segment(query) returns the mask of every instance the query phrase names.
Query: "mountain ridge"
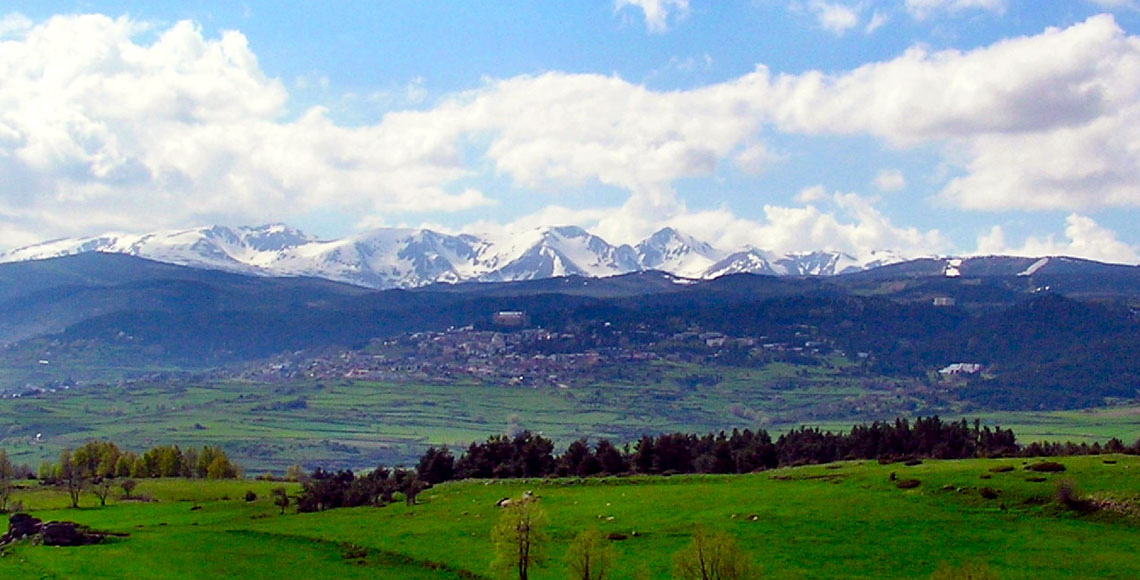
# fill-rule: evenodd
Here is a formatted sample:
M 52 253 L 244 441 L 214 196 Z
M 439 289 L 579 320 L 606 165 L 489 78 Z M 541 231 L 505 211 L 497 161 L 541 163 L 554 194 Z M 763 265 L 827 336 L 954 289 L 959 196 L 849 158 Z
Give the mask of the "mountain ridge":
M 567 276 L 603 277 L 656 269 L 681 278 L 709 279 L 732 273 L 826 277 L 904 261 L 900 255 L 884 250 L 859 257 L 837 251 L 824 251 L 778 254 L 749 246 L 730 250 L 720 249 L 672 227 L 663 228 L 635 245 L 615 245 L 579 226 L 544 226 L 507 235 L 446 234 L 428 229 L 381 228 L 333 240 L 322 240 L 281 223 L 258 226 L 212 226 L 138 234 L 108 233 L 92 237 L 58 239 L 19 248 L 0 254 L 0 263 L 44 259 L 93 252 L 125 254 L 171 264 L 267 277 L 317 277 L 375 289 L 415 288 L 438 283 L 519 281 Z

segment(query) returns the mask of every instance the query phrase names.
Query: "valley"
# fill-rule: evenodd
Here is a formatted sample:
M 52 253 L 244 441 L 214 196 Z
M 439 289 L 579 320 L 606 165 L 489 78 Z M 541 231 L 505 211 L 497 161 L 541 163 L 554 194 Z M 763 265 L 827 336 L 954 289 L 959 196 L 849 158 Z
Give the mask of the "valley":
M 508 283 L 459 284 L 377 292 L 322 280 L 254 277 L 156 263 L 128 256 L 85 254 L 0 266 L 0 292 L 10 339 L 0 352 L 0 441 L 21 463 L 33 464 L 92 438 L 107 438 L 144 447 L 157 444 L 220 445 L 251 472 L 281 472 L 290 465 L 356 468 L 409 462 L 431 445 L 463 446 L 492 434 L 527 428 L 564 444 L 582 437 L 628 443 L 643 434 L 763 428 L 777 433 L 804 425 L 844 431 L 854 423 L 926 415 L 983 419 L 989 425 L 1016 426 L 1024 444 L 1037 439 L 1101 443 L 1114 437 L 1130 443 L 1140 436 L 1130 414 L 1137 404 L 1140 367 L 1137 269 L 1072 260 L 978 259 L 959 262 L 952 278 L 937 261 L 915 261 L 829 278 L 734 275 L 707 281 L 682 280 L 656 271 L 605 278 L 564 277 Z

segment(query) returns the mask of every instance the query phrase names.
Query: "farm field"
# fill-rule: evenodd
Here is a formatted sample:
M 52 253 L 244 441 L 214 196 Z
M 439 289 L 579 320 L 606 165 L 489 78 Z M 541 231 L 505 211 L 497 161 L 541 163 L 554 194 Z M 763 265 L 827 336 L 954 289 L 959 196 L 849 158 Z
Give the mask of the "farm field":
M 774 364 L 759 371 L 732 370 L 722 373 L 681 365 L 657 370 L 651 381 L 643 377 L 612 378 L 609 382 L 574 388 L 495 386 L 472 382 L 444 384 L 336 380 L 265 384 L 245 381 L 155 382 L 84 386 L 26 398 L 0 400 L 0 444 L 7 448 L 14 462 L 34 466 L 90 439 L 107 439 L 135 450 L 170 444 L 186 446 L 219 445 L 250 473 L 281 472 L 289 465 L 357 468 L 411 463 L 430 445 L 448 444 L 456 448 L 514 428 L 528 429 L 553 439 L 560 448 L 581 437 L 606 438 L 623 445 L 645 433 L 700 432 L 763 427 L 774 434 L 804 425 L 841 431 L 858 422 L 938 413 L 947 418 L 979 417 L 987 424 L 1013 428 L 1022 443 L 1038 440 L 1106 441 L 1114 436 L 1130 444 L 1140 437 L 1137 407 L 1117 407 L 1086 411 L 964 414 L 952 405 L 927 405 L 911 395 L 896 395 L 897 383 L 844 377 L 835 369 Z M 905 402 L 904 407 L 875 407 L 881 401 Z
M 422 493 L 419 504 L 280 515 L 268 499 L 271 482 L 142 481 L 135 494 L 149 496 L 153 502 L 115 501 L 101 509 L 87 496 L 81 509 L 64 509 L 64 493 L 25 489 L 16 495 L 37 518 L 74 520 L 104 530 L 130 534 L 99 545 L 76 548 L 51 548 L 22 544 L 7 548 L 0 560 L 0 576 L 7 578 L 152 578 L 156 569 L 169 578 L 423 578 L 490 577 L 490 530 L 500 512 L 494 502 L 532 489 L 547 517 L 547 562 L 531 574 L 537 580 L 564 578 L 560 562 L 565 544 L 580 530 L 595 526 L 604 534 L 618 534 L 615 578 L 670 578 L 672 555 L 685 545 L 695 525 L 729 533 L 752 555 L 763 577 L 806 579 L 924 579 L 941 566 L 973 562 L 986 564 L 1000 579 L 1127 578 L 1140 576 L 1138 502 L 1140 498 L 1140 458 L 1128 456 L 1088 456 L 1059 459 L 1068 469 L 1060 474 L 1029 474 L 1020 459 L 929 461 L 913 466 L 861 462 L 783 469 L 742 476 L 637 477 L 578 480 L 463 481 L 441 485 Z M 1087 497 L 1115 501 L 1122 511 L 1075 512 L 1053 500 L 1058 480 L 1069 479 Z M 901 490 L 891 476 L 920 481 L 915 489 Z M 982 486 L 997 492 L 996 500 L 981 497 Z M 259 495 L 253 503 L 241 499 L 247 489 Z M 1043 476 L 1046 481 L 1028 481 L 1030 475 Z

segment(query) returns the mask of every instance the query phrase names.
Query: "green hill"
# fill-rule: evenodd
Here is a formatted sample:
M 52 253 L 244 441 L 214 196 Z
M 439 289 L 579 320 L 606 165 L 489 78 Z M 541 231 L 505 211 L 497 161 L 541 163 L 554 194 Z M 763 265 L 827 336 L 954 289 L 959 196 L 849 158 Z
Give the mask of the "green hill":
M 865 462 L 777 470 L 741 476 L 455 482 L 424 491 L 420 504 L 280 515 L 269 499 L 269 488 L 279 484 L 261 482 L 143 481 L 135 493 L 152 498 L 150 502 L 118 500 L 101 509 L 87 496 L 82 509 L 66 509 L 62 492 L 22 491 L 16 495 L 38 518 L 71 520 L 130 536 L 83 548 L 51 548 L 22 544 L 5 549 L 0 563 L 3 578 L 315 578 L 489 578 L 490 529 L 502 511 L 494 503 L 532 489 L 547 517 L 548 561 L 531 575 L 537 580 L 565 578 L 560 560 L 566 544 L 578 531 L 594 526 L 611 538 L 618 555 L 614 578 L 632 578 L 643 567 L 650 578 L 670 578 L 672 556 L 687 542 L 695 525 L 729 533 L 752 555 L 763 577 L 809 579 L 923 579 L 943 565 L 984 562 L 1001 580 L 1140 577 L 1138 522 L 1140 457 L 1092 456 L 1059 459 L 1068 469 L 1063 473 L 1030 473 L 1021 459 L 933 461 L 911 466 Z M 1078 489 L 1079 510 L 1055 501 L 1058 482 L 1065 479 Z M 918 480 L 916 488 L 899 489 L 901 480 Z M 257 501 L 243 501 L 246 489 L 256 492 Z

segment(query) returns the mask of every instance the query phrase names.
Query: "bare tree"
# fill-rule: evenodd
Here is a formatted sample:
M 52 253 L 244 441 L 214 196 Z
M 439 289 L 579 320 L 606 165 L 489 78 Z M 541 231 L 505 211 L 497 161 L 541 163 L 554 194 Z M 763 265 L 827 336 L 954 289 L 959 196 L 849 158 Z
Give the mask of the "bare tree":
M 545 522 L 545 515 L 534 499 L 525 498 L 508 503 L 492 531 L 492 539 L 495 549 L 495 559 L 492 563 L 492 568 L 508 577 L 517 575 L 518 580 L 528 580 L 530 568 L 543 560 L 541 548 L 545 538 L 542 529 Z
M 114 487 L 115 479 L 109 476 L 104 477 L 97 477 L 92 480 L 92 491 L 100 501 L 100 506 L 105 506 L 107 498 L 110 494 L 111 489 Z
M 71 501 L 71 507 L 76 508 L 79 506 L 79 497 L 85 486 L 86 482 L 82 471 L 78 465 L 74 462 L 72 453 L 70 449 L 66 449 L 61 452 L 59 462 L 59 477 L 65 486 Z

